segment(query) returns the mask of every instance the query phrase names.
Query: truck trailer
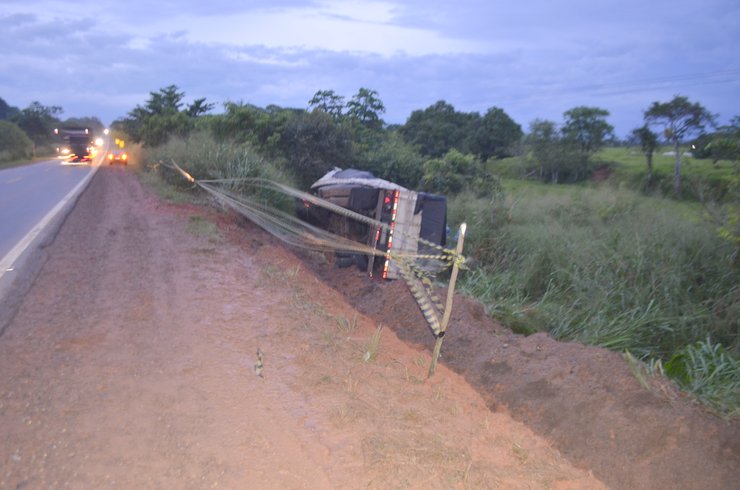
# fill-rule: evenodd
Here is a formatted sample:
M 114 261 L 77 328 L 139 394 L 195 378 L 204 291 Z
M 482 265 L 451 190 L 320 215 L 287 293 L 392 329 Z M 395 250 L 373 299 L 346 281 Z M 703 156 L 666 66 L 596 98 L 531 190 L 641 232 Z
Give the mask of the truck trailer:
M 311 185 L 311 193 L 333 204 L 370 218 L 388 226 L 373 226 L 310 204 L 305 201 L 299 204 L 299 216 L 305 220 L 339 235 L 367 245 L 376 253 L 366 254 L 337 253 L 337 264 L 341 266 L 357 265 L 371 276 L 377 276 L 383 279 L 396 279 L 400 272 L 393 259 L 393 254 L 439 254 L 437 247 L 446 246 L 446 197 L 410 190 L 397 184 L 375 177 L 372 173 L 360 170 L 335 168 Z

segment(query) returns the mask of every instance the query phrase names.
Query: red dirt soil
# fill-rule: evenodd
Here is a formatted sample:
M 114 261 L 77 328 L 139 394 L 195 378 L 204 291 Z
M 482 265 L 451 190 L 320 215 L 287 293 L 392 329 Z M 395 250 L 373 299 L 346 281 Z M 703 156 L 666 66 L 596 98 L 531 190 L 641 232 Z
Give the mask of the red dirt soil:
M 101 168 L 46 252 L 47 260 L 0 339 L 0 488 L 563 488 L 735 488 L 740 478 L 739 426 L 708 414 L 666 383 L 655 383 L 652 392 L 640 386 L 619 354 L 573 343 L 559 343 L 542 334 L 521 338 L 490 320 L 480 305 L 458 295 L 436 375 L 426 380 L 433 339 L 404 284 L 373 282 L 355 269 L 334 269 L 324 256 L 287 250 L 275 239 L 239 218 L 194 206 L 164 202 L 142 185 L 128 168 Z M 378 324 L 383 325 L 376 353 L 368 363 L 364 359 Z M 257 348 L 264 352 L 262 378 L 254 370 Z

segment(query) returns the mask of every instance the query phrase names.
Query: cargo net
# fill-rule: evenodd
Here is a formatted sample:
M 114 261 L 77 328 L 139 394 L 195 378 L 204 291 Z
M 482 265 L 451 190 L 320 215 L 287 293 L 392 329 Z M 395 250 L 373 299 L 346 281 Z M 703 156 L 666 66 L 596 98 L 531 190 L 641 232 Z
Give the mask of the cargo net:
M 186 179 L 209 194 L 215 201 L 245 217 L 285 243 L 304 249 L 323 252 L 341 252 L 389 258 L 397 265 L 401 276 L 409 288 L 434 336 L 440 340 L 444 335 L 451 301 L 445 307 L 435 292 L 432 278 L 454 265 L 461 266 L 465 260 L 459 251 L 446 248 L 419 237 L 406 237 L 415 240 L 424 246 L 424 254 L 405 251 L 385 251 L 324 229 L 299 218 L 295 214 L 296 202 L 308 203 L 334 214 L 357 222 L 376 230 L 382 229 L 399 235 L 405 235 L 402 231 L 382 222 L 332 203 L 316 196 L 270 180 L 259 178 L 218 179 L 200 180 L 193 177 L 174 162 L 162 165 L 177 171 Z

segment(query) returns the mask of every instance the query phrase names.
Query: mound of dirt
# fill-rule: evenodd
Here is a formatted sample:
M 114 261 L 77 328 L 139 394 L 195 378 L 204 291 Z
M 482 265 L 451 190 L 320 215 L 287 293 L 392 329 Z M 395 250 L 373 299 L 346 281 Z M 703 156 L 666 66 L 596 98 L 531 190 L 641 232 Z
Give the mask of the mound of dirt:
M 543 332 L 528 337 L 516 335 L 489 318 L 481 304 L 456 294 L 450 325 L 442 349 L 441 362 L 458 373 L 481 394 L 492 411 L 508 413 L 551 441 L 570 461 L 592 472 L 612 488 L 734 488 L 740 480 L 740 422 L 723 420 L 705 410 L 676 389 L 668 380 L 651 379 L 649 389 L 640 384 L 622 356 L 614 352 L 573 342 L 557 342 Z M 388 282 L 372 280 L 359 270 L 330 267 L 312 255 L 304 254 L 303 259 L 322 280 L 344 295 L 359 311 L 392 328 L 400 338 L 430 352 L 435 341 L 413 298 L 402 281 Z

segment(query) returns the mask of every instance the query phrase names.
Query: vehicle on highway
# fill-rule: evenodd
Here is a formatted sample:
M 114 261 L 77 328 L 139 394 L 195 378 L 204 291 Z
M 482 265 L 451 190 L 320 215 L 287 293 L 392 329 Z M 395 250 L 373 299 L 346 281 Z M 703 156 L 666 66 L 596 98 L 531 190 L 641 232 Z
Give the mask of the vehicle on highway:
M 60 145 L 56 148 L 60 158 L 73 162 L 91 162 L 93 155 L 93 150 L 94 144 L 93 137 L 89 128 L 69 127 L 64 128 L 55 128 L 54 133 L 59 140 Z
M 107 154 L 107 158 L 109 165 L 116 163 L 121 163 L 127 166 L 128 159 L 128 155 L 126 151 L 121 149 L 113 149 Z

